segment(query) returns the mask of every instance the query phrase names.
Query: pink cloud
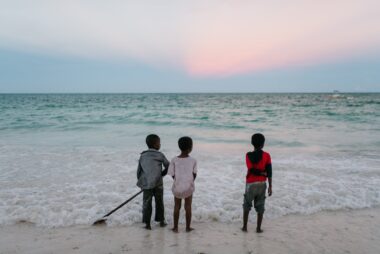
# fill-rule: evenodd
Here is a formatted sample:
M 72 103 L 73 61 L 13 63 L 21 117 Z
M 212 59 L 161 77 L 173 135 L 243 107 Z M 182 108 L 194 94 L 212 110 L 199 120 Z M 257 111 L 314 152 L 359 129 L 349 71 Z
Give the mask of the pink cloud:
M 330 0 L 250 1 L 199 1 L 175 1 L 155 3 L 148 1 L 128 1 L 112 0 L 108 1 L 84 0 L 50 1 L 37 0 L 21 4 L 16 0 L 3 5 L 0 11 L 0 47 L 43 52 L 49 54 L 72 55 L 88 58 L 99 58 L 120 61 L 132 59 L 159 68 L 171 68 L 182 69 L 194 76 L 225 76 L 247 72 L 252 72 L 297 65 L 321 63 L 354 56 L 380 50 L 380 16 L 377 12 L 380 8 L 380 1 L 376 0 Z
M 353 1 L 316 2 L 304 1 L 293 1 L 294 4 L 279 6 L 273 5 L 271 9 L 269 4 L 257 4 L 253 3 L 242 5 L 226 6 L 197 13 L 190 22 L 185 52 L 184 63 L 185 68 L 190 75 L 199 76 L 226 76 L 238 73 L 267 70 L 295 65 L 305 65 L 331 61 L 341 58 L 346 58 L 380 49 L 380 16 L 375 16 L 374 10 L 361 3 Z M 375 6 L 380 7 L 380 4 L 371 3 Z

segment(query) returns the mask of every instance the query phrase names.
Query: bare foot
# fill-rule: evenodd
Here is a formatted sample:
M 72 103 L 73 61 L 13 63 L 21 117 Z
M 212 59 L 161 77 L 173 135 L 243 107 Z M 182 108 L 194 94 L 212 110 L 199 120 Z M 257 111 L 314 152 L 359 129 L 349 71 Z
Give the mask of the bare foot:
M 160 227 L 166 227 L 167 225 L 168 224 L 164 221 L 161 221 L 160 223 Z
M 173 226 L 172 230 L 174 233 L 178 233 L 178 228 L 174 227 Z
M 152 229 L 150 224 L 146 224 L 145 229 L 150 230 Z
M 242 227 L 241 230 L 244 232 L 248 232 L 246 227 Z
M 258 229 L 257 227 L 256 232 L 257 233 L 263 233 L 263 230 L 262 229 Z
M 194 228 L 188 227 L 187 229 L 186 227 L 186 232 L 190 232 L 194 230 Z

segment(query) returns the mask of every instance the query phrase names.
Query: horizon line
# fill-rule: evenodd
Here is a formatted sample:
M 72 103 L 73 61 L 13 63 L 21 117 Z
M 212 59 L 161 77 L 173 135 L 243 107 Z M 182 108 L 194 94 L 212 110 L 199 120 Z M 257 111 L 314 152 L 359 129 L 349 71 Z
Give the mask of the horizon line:
M 380 93 L 380 91 L 331 91 L 315 92 L 317 91 L 311 92 L 292 92 L 294 91 L 288 92 L 261 92 L 243 91 L 241 92 L 0 92 L 0 95 L 10 95 L 25 94 L 23 95 L 34 94 L 36 95 L 41 94 L 41 95 L 46 94 L 100 94 L 375 94 Z

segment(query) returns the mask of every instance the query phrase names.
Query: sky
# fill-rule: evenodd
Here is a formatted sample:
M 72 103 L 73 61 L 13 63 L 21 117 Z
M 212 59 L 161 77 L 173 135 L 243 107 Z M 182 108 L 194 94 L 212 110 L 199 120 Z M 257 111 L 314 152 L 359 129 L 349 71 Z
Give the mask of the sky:
M 380 92 L 380 1 L 376 0 L 265 0 L 229 0 L 156 1 L 98 0 L 6 0 L 0 0 L 0 93 L 44 92 L 330 92 L 334 90 L 345 92 Z

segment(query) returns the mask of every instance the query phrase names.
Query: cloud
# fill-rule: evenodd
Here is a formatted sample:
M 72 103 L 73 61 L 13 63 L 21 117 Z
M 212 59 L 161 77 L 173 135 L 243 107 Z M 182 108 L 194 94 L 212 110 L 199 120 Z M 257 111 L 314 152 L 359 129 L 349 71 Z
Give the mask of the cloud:
M 186 47 L 187 51 L 185 62 L 188 70 L 196 75 L 230 74 L 255 70 L 271 69 L 285 66 L 294 65 L 319 63 L 336 59 L 355 56 L 359 54 L 367 54 L 379 49 L 380 41 L 380 16 L 376 14 L 380 7 L 379 2 L 371 1 L 303 1 L 255 1 L 238 5 L 227 4 L 212 8 L 208 8 L 198 12 L 191 25 L 199 29 L 187 29 L 192 33 L 187 40 L 191 44 Z
M 173 68 L 182 70 L 194 76 L 226 76 L 234 74 L 293 66 L 321 63 L 380 51 L 380 17 L 378 13 L 380 2 L 376 0 L 349 0 L 319 1 L 303 0 L 281 1 L 143 1 L 102 1 L 66 0 L 0 1 L 0 47 L 20 50 L 107 60 L 114 61 L 126 61 L 131 60 L 161 68 Z
M 178 55 L 178 45 L 176 45 L 176 35 L 177 25 L 173 22 L 165 7 L 153 5 L 136 4 L 132 2 L 116 1 L 45 1 L 38 0 L 34 1 L 15 1 L 0 4 L 5 8 L 0 8 L 0 37 L 2 46 L 27 50 L 34 50 L 51 53 L 77 55 L 83 57 L 121 59 L 130 58 L 150 63 L 174 63 Z

